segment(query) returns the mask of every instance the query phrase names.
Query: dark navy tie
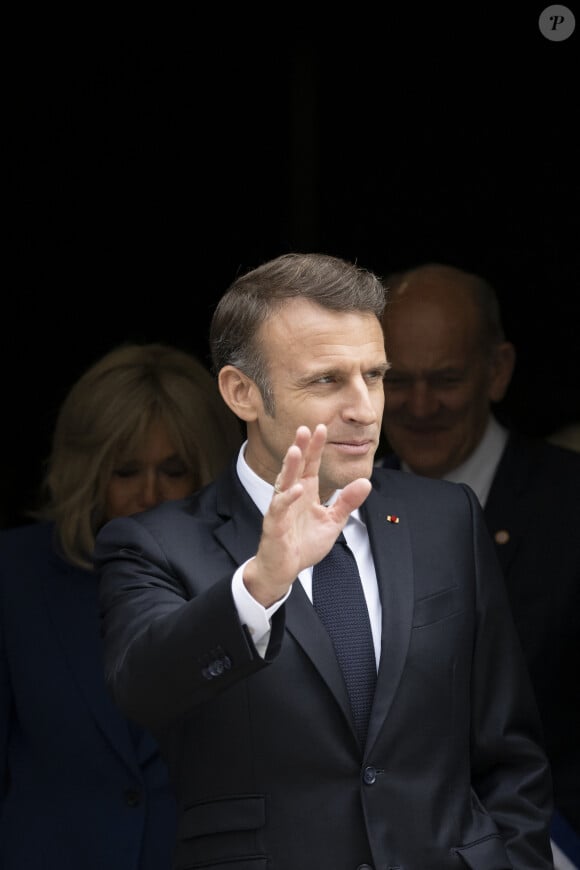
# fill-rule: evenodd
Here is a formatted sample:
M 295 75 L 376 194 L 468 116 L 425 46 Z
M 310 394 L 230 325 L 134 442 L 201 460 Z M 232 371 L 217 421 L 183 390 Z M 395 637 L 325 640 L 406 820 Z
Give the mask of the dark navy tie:
M 360 577 L 354 557 L 342 533 L 327 556 L 313 568 L 312 589 L 314 606 L 332 641 L 347 687 L 356 730 L 360 743 L 364 748 L 376 681 L 376 662 L 369 617 Z

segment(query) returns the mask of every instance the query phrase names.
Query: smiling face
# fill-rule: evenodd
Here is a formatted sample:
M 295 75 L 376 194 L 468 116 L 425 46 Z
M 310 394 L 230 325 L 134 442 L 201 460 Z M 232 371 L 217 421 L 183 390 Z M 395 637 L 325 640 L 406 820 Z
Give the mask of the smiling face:
M 507 341 L 487 349 L 483 338 L 481 317 L 464 275 L 456 270 L 434 269 L 421 271 L 396 290 L 383 319 L 387 357 L 391 366 L 385 381 L 385 406 L 383 429 L 392 450 L 416 473 L 431 477 L 441 477 L 465 461 L 481 440 L 489 418 L 491 403 L 503 397 L 511 376 L 513 361 L 513 348 Z
M 297 427 L 304 424 L 312 430 L 320 423 L 327 425 L 328 437 L 320 469 L 320 497 L 324 501 L 337 489 L 360 477 L 370 477 L 379 437 L 384 400 L 383 381 L 386 363 L 382 330 L 379 320 L 371 313 L 331 311 L 305 299 L 292 299 L 262 325 L 259 332 L 259 343 L 266 361 L 275 405 L 273 416 L 266 413 L 261 397 L 252 382 L 250 406 L 245 416 L 248 434 L 246 459 L 253 470 L 271 484 L 275 481 L 287 449 L 294 441 Z
M 164 423 L 160 420 L 154 420 L 146 431 L 142 446 L 132 454 L 121 458 L 114 466 L 106 491 L 105 520 L 140 512 L 168 500 L 184 498 L 190 494 L 195 488 L 194 476 L 176 451 Z

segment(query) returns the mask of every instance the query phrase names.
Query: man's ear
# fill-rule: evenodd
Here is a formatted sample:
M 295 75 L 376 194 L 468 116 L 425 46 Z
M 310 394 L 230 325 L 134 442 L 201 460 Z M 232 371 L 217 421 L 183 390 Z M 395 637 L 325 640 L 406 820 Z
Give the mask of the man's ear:
M 251 422 L 255 420 L 262 405 L 262 400 L 260 392 L 254 381 L 236 367 L 231 365 L 225 365 L 218 374 L 218 386 L 224 401 L 237 417 L 246 422 Z
M 513 344 L 507 341 L 499 344 L 494 348 L 492 357 L 491 368 L 491 376 L 489 390 L 489 399 L 493 402 L 498 402 L 502 400 L 509 386 L 514 370 L 516 358 L 516 352 Z

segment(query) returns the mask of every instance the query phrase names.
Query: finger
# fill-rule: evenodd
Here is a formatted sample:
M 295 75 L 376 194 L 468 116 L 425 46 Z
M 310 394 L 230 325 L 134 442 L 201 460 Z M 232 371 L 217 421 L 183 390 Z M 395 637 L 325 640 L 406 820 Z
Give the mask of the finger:
M 294 444 L 290 446 L 284 458 L 281 470 L 276 479 L 273 492 L 277 495 L 286 490 L 305 476 L 316 476 L 319 470 L 321 458 L 327 435 L 325 424 L 318 424 L 312 434 L 308 426 L 299 426 L 296 431 Z
M 297 428 L 295 438 L 294 444 L 299 447 L 303 453 L 307 449 L 312 437 L 311 430 L 306 425 L 302 425 Z
M 327 427 L 323 424 L 318 424 L 315 428 L 304 452 L 304 469 L 303 473 L 305 477 L 317 476 L 319 472 L 322 457 L 327 438 Z
M 359 478 L 345 486 L 342 490 L 335 502 L 329 509 L 335 521 L 343 525 L 353 511 L 360 507 L 368 496 L 372 488 L 371 482 L 365 478 Z
M 287 489 L 293 483 L 298 481 L 302 478 L 305 460 L 305 455 L 308 450 L 312 435 L 309 428 L 305 425 L 297 427 L 294 444 L 288 449 L 284 458 L 281 471 L 277 478 L 274 491 L 279 492 L 283 489 Z
M 289 447 L 283 460 L 282 467 L 278 475 L 274 484 L 274 494 L 278 495 L 287 490 L 300 479 L 303 465 L 303 458 L 301 449 L 295 444 Z
M 299 483 L 291 485 L 288 489 L 280 490 L 277 494 L 275 491 L 270 504 L 270 512 L 275 507 L 275 512 L 279 513 L 284 511 L 300 498 L 304 491 L 304 487 Z

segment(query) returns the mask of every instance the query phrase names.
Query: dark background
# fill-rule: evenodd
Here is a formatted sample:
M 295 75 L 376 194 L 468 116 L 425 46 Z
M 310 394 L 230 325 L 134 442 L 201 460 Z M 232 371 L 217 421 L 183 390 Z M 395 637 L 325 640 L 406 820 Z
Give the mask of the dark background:
M 529 433 L 545 435 L 580 416 L 578 185 L 578 61 L 580 24 L 565 42 L 551 42 L 540 34 L 538 19 L 543 3 L 522 11 L 389 10 L 369 15 L 361 9 L 318 19 L 296 8 L 277 7 L 276 16 L 249 17 L 221 6 L 215 13 L 125 21 L 90 18 L 20 22 L 7 35 L 8 197 L 2 340 L 3 416 L 3 523 L 16 523 L 34 498 L 58 406 L 72 383 L 96 358 L 122 340 L 169 341 L 195 353 L 207 363 L 207 330 L 216 301 L 237 274 L 285 251 L 322 251 L 351 259 L 381 274 L 421 262 L 439 260 L 481 273 L 498 288 L 508 335 L 519 349 L 516 373 L 504 406 L 504 415 Z

